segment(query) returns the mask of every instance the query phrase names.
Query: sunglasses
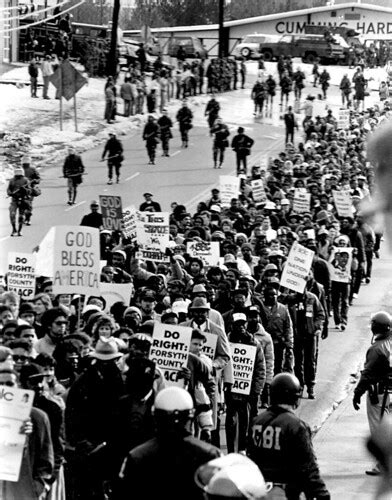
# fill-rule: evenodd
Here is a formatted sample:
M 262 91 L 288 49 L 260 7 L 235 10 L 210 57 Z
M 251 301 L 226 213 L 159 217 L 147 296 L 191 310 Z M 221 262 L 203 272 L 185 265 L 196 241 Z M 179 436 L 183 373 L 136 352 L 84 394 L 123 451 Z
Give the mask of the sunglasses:
M 29 356 L 21 355 L 12 355 L 13 360 L 16 362 L 21 361 L 21 362 L 25 362 L 29 360 Z
M 4 382 L 0 382 L 0 386 L 15 387 L 15 383 L 11 381 L 8 381 Z

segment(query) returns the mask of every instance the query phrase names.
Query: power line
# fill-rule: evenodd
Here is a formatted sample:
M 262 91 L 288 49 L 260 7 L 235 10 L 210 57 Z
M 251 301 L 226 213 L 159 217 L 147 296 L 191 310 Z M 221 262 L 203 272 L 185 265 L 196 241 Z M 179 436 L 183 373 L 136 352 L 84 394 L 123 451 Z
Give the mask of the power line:
M 56 7 L 60 7 L 70 2 L 72 0 L 65 0 L 61 3 L 56 5 L 57 6 L 52 6 L 32 12 L 28 12 L 28 13 L 12 17 L 8 18 L 10 17 L 0 19 L 0 22 L 7 22 L 19 19 L 23 19 L 30 16 L 32 14 L 37 15 L 56 8 Z

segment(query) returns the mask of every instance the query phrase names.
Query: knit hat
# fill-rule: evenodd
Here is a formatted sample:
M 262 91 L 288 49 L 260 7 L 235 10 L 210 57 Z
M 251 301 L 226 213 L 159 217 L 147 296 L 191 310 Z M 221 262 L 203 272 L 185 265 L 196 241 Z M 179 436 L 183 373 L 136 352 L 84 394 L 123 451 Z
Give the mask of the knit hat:
M 131 307 L 126 308 L 123 314 L 123 318 L 124 317 L 128 315 L 133 312 L 135 312 L 142 320 L 142 314 L 141 310 L 137 307 L 133 306 L 129 306 Z

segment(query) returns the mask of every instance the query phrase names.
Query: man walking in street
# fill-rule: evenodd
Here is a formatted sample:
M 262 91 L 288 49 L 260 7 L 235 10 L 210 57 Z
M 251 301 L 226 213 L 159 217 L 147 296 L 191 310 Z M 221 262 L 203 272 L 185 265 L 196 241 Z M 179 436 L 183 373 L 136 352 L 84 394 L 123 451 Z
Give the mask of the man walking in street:
M 186 98 L 183 101 L 183 106 L 178 110 L 176 118 L 179 123 L 179 129 L 181 134 L 182 144 L 183 149 L 188 147 L 189 136 L 188 138 L 189 130 L 194 126 L 192 125 L 193 115 L 192 111 L 188 108 Z
M 12 231 L 11 236 L 22 236 L 21 231 L 24 223 L 25 211 L 29 208 L 30 190 L 28 179 L 24 175 L 24 171 L 22 167 L 18 167 L 14 169 L 14 177 L 9 182 L 7 190 L 7 194 L 11 199 L 11 203 L 9 208 L 10 216 L 10 220 L 12 227 Z M 16 226 L 17 213 L 18 211 L 18 229 Z
M 285 144 L 289 143 L 290 141 L 293 145 L 294 143 L 294 130 L 299 128 L 298 127 L 295 116 L 292 109 L 292 106 L 289 106 L 287 112 L 284 116 L 285 130 Z
M 68 149 L 68 154 L 65 160 L 63 167 L 63 175 L 68 181 L 68 205 L 74 205 L 76 200 L 77 193 L 77 189 L 78 185 L 82 183 L 82 176 L 84 172 L 84 166 L 81 157 L 78 155 L 76 155 L 74 148 L 70 147 Z
M 106 154 L 108 154 L 107 160 L 108 170 L 108 180 L 107 184 L 112 185 L 113 170 L 113 166 L 115 168 L 116 178 L 116 182 L 119 183 L 120 177 L 120 172 L 121 166 L 123 159 L 123 147 L 121 141 L 117 139 L 115 132 L 109 132 L 109 139 L 106 143 L 102 156 L 102 160 L 106 159 L 105 158 Z
M 245 134 L 243 127 L 239 127 L 237 131 L 238 133 L 233 138 L 231 146 L 236 155 L 237 171 L 238 176 L 242 171 L 247 176 L 247 156 L 250 156 L 251 148 L 254 144 L 254 140 Z
M 221 118 L 217 118 L 214 124 L 211 129 L 211 133 L 214 137 L 213 144 L 213 154 L 214 168 L 222 168 L 224 157 L 225 149 L 229 146 L 228 137 L 230 133 L 227 125 L 223 123 Z M 219 157 L 219 167 L 218 164 L 218 155 Z
M 149 165 L 155 165 L 155 159 L 156 149 L 159 139 L 160 132 L 159 127 L 153 115 L 149 115 L 148 120 L 144 128 L 143 133 L 143 138 L 146 142 L 146 147 L 149 159 Z
M 158 120 L 158 125 L 160 129 L 160 137 L 162 145 L 162 149 L 163 151 L 162 156 L 168 157 L 170 156 L 169 151 L 169 141 L 173 136 L 171 130 L 173 126 L 172 121 L 168 115 L 168 111 L 165 107 L 162 111 L 162 116 Z

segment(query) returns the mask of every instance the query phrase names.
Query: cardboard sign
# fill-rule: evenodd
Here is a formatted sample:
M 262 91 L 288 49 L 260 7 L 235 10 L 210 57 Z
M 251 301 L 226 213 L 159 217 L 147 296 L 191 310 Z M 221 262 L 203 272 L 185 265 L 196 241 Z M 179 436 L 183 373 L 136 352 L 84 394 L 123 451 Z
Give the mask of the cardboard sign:
M 239 177 L 233 176 L 219 176 L 219 186 L 221 202 L 221 207 L 229 207 L 233 198 L 238 198 L 240 190 L 240 181 Z
M 332 192 L 335 206 L 338 213 L 339 217 L 353 217 L 353 209 L 351 197 L 350 193 L 346 190 L 342 191 L 338 191 L 334 190 Z
M 349 283 L 351 280 L 351 270 L 352 262 L 353 248 L 349 247 L 332 247 L 332 251 L 329 260 L 329 266 L 331 278 L 331 281 L 339 282 L 344 283 Z
M 238 394 L 249 395 L 251 387 L 253 373 L 256 353 L 257 348 L 254 346 L 236 343 L 230 343 L 232 357 L 234 381 L 231 391 Z
M 134 206 L 130 206 L 125 208 L 122 215 L 122 231 L 125 237 L 129 239 L 133 242 L 137 240 L 136 217 L 136 210 Z
M 196 257 L 202 260 L 204 265 L 208 267 L 217 266 L 219 262 L 220 254 L 220 246 L 219 242 L 198 242 L 187 242 L 187 253 L 192 257 Z
M 251 181 L 252 196 L 255 203 L 264 203 L 267 199 L 263 181 L 261 179 L 257 179 Z
M 310 203 L 311 197 L 310 193 L 302 191 L 301 189 L 296 188 L 295 190 L 293 202 L 293 212 L 298 213 L 310 212 Z
M 34 398 L 34 391 L 21 389 L 5 386 L 1 386 L 0 409 L 0 480 L 15 482 L 19 480 L 20 469 L 25 445 L 26 435 L 20 433 L 20 429 L 24 421 L 29 418 Z
M 99 200 L 101 211 L 103 219 L 103 225 L 105 229 L 112 231 L 122 231 L 122 220 L 123 216 L 122 205 L 122 201 L 120 196 L 106 195 L 100 195 Z
M 161 262 L 169 262 L 169 258 L 165 255 L 165 251 L 169 244 L 169 213 L 165 212 L 144 212 L 136 211 L 136 218 L 137 240 L 140 246 L 141 258 Z
M 280 286 L 285 287 L 296 292 L 301 293 L 304 291 L 306 284 L 307 277 L 311 268 L 314 252 L 308 249 L 296 242 L 294 242 L 292 246 L 289 254 L 281 277 Z
M 337 125 L 338 129 L 348 129 L 350 124 L 350 110 L 348 109 L 339 109 L 338 114 Z
M 215 358 L 215 355 L 218 337 L 218 335 L 208 332 L 203 331 L 205 332 L 202 333 L 206 336 L 206 341 L 203 346 L 203 352 L 206 356 L 212 360 L 216 359 Z
M 99 230 L 95 228 L 79 226 L 56 226 L 55 230 L 53 264 L 53 294 L 75 293 L 87 295 L 99 295 L 100 275 L 100 257 Z
M 7 288 L 9 291 L 13 291 L 19 294 L 23 300 L 31 300 L 35 294 L 35 272 L 36 254 L 11 252 L 8 255 L 7 280 Z
M 106 306 L 105 310 L 109 311 L 112 305 L 117 302 L 122 301 L 128 307 L 132 293 L 133 289 L 133 283 L 112 283 L 100 282 L 100 295 L 104 298 L 106 302 Z
M 168 385 L 184 386 L 184 379 L 177 380 L 177 374 L 182 368 L 187 365 L 189 350 L 192 333 L 192 328 L 183 326 L 162 324 L 155 321 L 153 333 L 153 342 L 150 350 L 149 359 L 155 362 L 157 366 L 161 369 Z

